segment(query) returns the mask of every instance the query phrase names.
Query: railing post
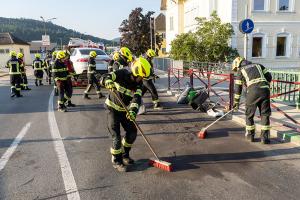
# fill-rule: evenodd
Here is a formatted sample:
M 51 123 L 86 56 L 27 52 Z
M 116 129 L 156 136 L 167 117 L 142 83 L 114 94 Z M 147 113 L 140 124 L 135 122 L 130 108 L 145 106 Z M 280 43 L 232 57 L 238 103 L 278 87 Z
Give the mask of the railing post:
M 178 83 L 178 93 L 180 90 L 180 71 L 181 70 L 177 69 L 177 73 L 178 77 L 177 75 Z
M 194 77 L 193 70 L 194 69 L 190 69 L 189 71 L 190 75 L 190 83 L 192 87 L 194 86 L 193 75 Z
M 230 99 L 229 104 L 229 109 L 230 111 L 233 107 L 234 97 L 234 74 L 232 73 L 230 73 L 229 89 L 229 101 Z
M 208 95 L 210 99 L 211 84 L 211 80 L 210 79 L 211 75 L 209 71 L 207 71 L 208 85 Z
M 168 71 L 168 90 L 170 90 L 171 85 L 170 81 L 171 83 L 171 79 L 170 74 L 171 69 L 169 66 Z

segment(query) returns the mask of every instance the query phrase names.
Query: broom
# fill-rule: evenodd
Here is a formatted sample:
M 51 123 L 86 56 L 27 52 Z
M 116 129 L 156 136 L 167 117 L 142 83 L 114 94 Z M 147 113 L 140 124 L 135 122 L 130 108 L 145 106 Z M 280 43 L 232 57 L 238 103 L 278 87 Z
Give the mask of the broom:
M 226 116 L 234 110 L 235 109 L 232 109 L 230 110 L 222 116 L 210 124 L 204 128 L 202 128 L 198 134 L 198 137 L 201 139 L 205 139 L 207 135 L 207 129 L 214 125 L 215 124 Z
M 149 159 L 149 165 L 166 171 L 170 172 L 174 169 L 172 169 L 172 164 L 168 162 L 160 160 L 158 156 L 149 142 L 147 138 L 142 130 L 135 120 L 133 120 L 133 122 L 136 127 L 139 131 L 149 148 L 154 155 L 156 159 Z M 124 103 L 115 91 L 113 90 L 112 92 L 122 106 L 125 110 L 128 115 L 129 115 L 129 112 L 126 105 Z

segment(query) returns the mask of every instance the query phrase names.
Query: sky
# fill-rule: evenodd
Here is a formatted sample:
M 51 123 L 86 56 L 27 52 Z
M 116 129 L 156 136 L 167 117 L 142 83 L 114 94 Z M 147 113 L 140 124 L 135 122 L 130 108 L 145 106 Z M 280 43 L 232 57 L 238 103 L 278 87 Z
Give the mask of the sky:
M 41 20 L 39 16 L 43 16 L 45 19 L 56 18 L 52 23 L 87 34 L 106 39 L 112 39 L 120 36 L 118 29 L 122 21 L 128 18 L 128 16 L 133 9 L 137 7 L 142 7 L 144 12 L 153 11 L 155 12 L 154 16 L 158 15 L 160 11 L 160 0 L 63 0 L 14 0 L 10 1 L 1 1 L 0 17 L 15 18 L 27 18 Z

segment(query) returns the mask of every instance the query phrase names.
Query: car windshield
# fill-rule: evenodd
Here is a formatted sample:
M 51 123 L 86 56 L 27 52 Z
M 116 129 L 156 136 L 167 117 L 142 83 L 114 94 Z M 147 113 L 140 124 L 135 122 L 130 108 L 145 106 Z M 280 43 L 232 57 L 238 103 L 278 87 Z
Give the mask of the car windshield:
M 94 51 L 98 54 L 96 55 L 106 55 L 102 50 L 98 50 L 97 48 L 97 50 L 91 49 L 81 49 L 79 50 L 82 55 L 90 55 L 88 54 L 92 51 Z

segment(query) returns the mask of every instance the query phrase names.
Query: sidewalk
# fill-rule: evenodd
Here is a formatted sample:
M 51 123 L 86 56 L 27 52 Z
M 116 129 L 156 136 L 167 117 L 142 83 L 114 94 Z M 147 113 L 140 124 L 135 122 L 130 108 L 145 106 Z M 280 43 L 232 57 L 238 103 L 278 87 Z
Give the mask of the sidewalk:
M 278 139 L 283 142 L 290 142 L 295 144 L 300 145 L 300 125 L 297 125 L 294 123 L 281 113 L 276 110 L 277 109 L 272 108 L 271 123 L 272 128 L 271 132 L 271 136 Z M 157 80 L 155 84 L 160 91 L 164 91 L 171 95 L 178 96 L 179 92 L 175 90 L 168 91 L 168 73 L 160 70 L 156 70 L 156 74 L 161 78 Z M 277 107 L 282 110 L 288 115 L 294 119 L 299 123 L 300 113 L 296 108 L 296 107 L 285 102 L 276 101 L 272 103 Z M 245 106 L 241 105 L 240 111 L 236 113 L 232 116 L 232 120 L 240 124 L 245 125 Z M 226 90 L 226 83 L 220 87 L 214 87 L 214 89 L 218 89 L 217 92 L 221 97 L 228 101 L 228 93 Z M 260 124 L 260 119 L 257 117 L 255 117 L 256 129 L 259 136 Z M 200 86 L 205 86 L 199 82 L 194 82 L 194 87 L 196 88 Z M 215 97 L 212 97 L 212 100 L 217 101 L 219 100 Z M 256 116 L 260 116 L 258 110 Z M 188 78 L 183 81 L 189 81 Z M 223 88 L 222 92 L 219 90 Z M 182 89 L 185 87 L 182 85 Z M 240 101 L 243 102 L 243 100 Z

